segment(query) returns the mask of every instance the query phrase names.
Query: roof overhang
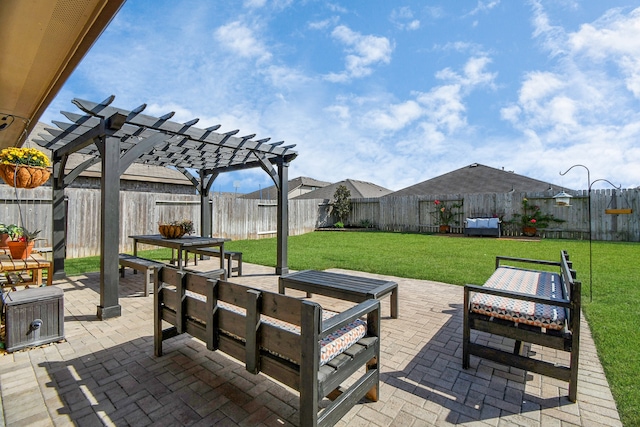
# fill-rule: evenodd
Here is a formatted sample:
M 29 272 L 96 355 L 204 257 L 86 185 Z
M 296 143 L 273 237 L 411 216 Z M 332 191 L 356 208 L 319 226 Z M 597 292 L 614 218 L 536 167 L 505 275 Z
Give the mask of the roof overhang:
M 0 38 L 2 45 L 0 52 L 0 149 L 12 146 L 21 146 L 39 119 L 75 68 L 126 0 L 86 0 L 82 1 L 52 0 L 27 1 L 23 0 L 3 0 L 0 4 Z

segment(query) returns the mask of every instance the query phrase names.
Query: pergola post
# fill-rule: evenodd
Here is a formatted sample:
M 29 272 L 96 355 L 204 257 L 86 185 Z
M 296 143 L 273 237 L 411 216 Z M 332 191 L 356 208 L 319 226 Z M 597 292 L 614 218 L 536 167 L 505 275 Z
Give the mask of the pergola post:
M 281 275 L 289 273 L 288 264 L 288 163 L 283 161 L 277 162 L 278 170 L 278 179 L 279 181 L 277 186 L 278 190 L 277 201 L 277 253 L 276 274 Z
M 64 267 L 66 255 L 66 235 L 67 213 L 64 191 L 63 180 L 57 170 L 62 167 L 60 159 L 54 159 L 54 169 L 52 191 L 52 247 L 53 269 L 53 280 L 61 279 L 65 277 Z
M 198 191 L 200 195 L 201 205 L 201 231 L 200 235 L 204 237 L 212 237 L 212 206 L 210 202 L 209 191 L 210 185 L 207 185 L 205 180 L 206 176 L 204 171 L 200 171 L 200 178 Z
M 121 315 L 121 307 L 118 300 L 119 296 L 119 235 L 118 231 L 120 226 L 120 172 L 120 141 L 116 137 L 107 141 L 105 137 L 100 142 L 102 156 L 101 194 L 100 259 L 101 272 L 100 279 L 100 304 L 97 308 L 97 315 L 99 319 L 103 320 Z

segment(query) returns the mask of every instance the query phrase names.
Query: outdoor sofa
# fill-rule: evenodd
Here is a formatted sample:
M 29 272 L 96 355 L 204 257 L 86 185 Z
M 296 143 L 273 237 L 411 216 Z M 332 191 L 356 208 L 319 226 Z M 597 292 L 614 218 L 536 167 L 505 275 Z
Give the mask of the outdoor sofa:
M 256 374 L 261 372 L 299 391 L 300 426 L 330 426 L 335 424 L 356 404 L 364 397 L 378 401 L 380 370 L 380 302 L 375 299 L 364 301 L 341 313 L 329 312 L 314 302 L 211 278 L 205 275 L 164 266 L 156 271 L 154 299 L 154 350 L 156 356 L 162 356 L 162 342 L 179 334 L 186 333 L 203 341 L 209 350 L 219 350 L 245 364 L 247 371 Z M 163 322 L 168 322 L 172 327 L 163 330 Z M 320 402 L 326 407 L 320 411 Z
M 501 237 L 501 222 L 499 218 L 495 218 L 466 218 L 465 222 L 464 231 L 464 236 L 482 236 Z

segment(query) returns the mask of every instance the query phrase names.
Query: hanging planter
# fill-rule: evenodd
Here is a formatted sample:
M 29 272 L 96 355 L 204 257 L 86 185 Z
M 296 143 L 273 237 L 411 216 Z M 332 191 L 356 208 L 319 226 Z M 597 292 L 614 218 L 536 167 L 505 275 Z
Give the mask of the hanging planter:
M 50 178 L 50 170 L 42 167 L 18 165 L 12 164 L 0 164 L 0 177 L 9 185 L 16 188 L 35 188 L 45 183 Z
M 26 148 L 10 147 L 0 151 L 0 176 L 8 185 L 18 188 L 35 188 L 45 183 L 49 178 L 51 171 L 47 168 L 50 163 L 48 157 L 38 150 L 34 148 Z

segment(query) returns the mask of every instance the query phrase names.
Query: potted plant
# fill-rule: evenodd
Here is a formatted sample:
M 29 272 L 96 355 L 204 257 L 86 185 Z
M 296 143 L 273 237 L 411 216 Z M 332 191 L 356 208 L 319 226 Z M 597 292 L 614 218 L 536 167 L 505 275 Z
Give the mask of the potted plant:
M 25 259 L 29 257 L 34 246 L 35 240 L 39 239 L 37 237 L 41 230 L 30 231 L 23 227 L 13 224 L 7 227 L 8 233 L 12 239 L 7 242 L 12 258 L 15 259 Z
M 8 227 L 8 226 L 2 223 L 0 223 L 0 249 L 4 249 L 8 248 L 8 244 L 7 243 L 11 238 L 9 234 Z
M 180 238 L 184 236 L 184 234 L 191 234 L 194 230 L 194 226 L 192 220 L 186 220 L 175 221 L 164 223 L 163 222 L 159 223 L 159 231 L 161 235 L 165 238 Z
M 551 214 L 546 214 L 542 213 L 539 206 L 531 204 L 527 198 L 523 198 L 522 203 L 522 214 L 514 214 L 511 223 L 519 223 L 521 227 L 523 235 L 530 237 L 535 236 L 538 228 L 547 228 L 550 222 L 555 222 L 559 223 L 565 221 L 556 218 Z
M 437 221 L 439 225 L 439 233 L 447 233 L 450 231 L 450 227 L 452 223 L 459 224 L 459 220 L 457 218 L 460 213 L 460 208 L 463 206 L 462 203 L 454 203 L 448 206 L 444 201 L 436 200 L 434 201 L 435 209 L 432 214 Z
M 50 164 L 49 158 L 42 152 L 34 148 L 29 148 L 9 147 L 0 151 L 0 176 L 8 185 L 19 188 L 35 188 L 46 182 L 49 178 L 50 174 L 48 167 Z

